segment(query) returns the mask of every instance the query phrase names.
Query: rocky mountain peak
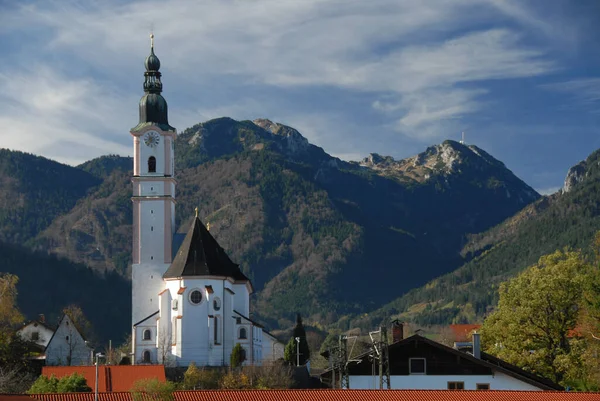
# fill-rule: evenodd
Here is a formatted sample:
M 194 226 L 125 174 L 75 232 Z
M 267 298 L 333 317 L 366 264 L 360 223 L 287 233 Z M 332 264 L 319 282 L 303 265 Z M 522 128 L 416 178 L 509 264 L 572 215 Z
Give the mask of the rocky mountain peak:
M 586 161 L 581 161 L 581 162 L 571 167 L 568 171 L 567 175 L 565 179 L 563 188 L 563 192 L 567 193 L 573 190 L 573 188 L 583 181 L 587 174 L 586 171 L 587 164 Z
M 295 153 L 307 150 L 310 145 L 307 139 L 300 134 L 296 129 L 285 125 L 273 122 L 270 119 L 261 118 L 253 120 L 254 124 L 272 134 L 278 136 L 285 138 L 287 150 L 290 152 Z
M 414 180 L 420 182 L 427 181 L 433 174 L 441 174 L 445 175 L 460 172 L 462 166 L 467 164 L 474 168 L 481 169 L 490 166 L 505 168 L 504 164 L 494 158 L 484 151 L 473 145 L 467 146 L 451 140 L 447 140 L 440 144 L 428 147 L 425 151 L 414 156 L 400 160 L 396 160 L 392 157 L 373 153 L 359 162 L 359 166 L 370 168 L 386 175 L 394 176 L 403 180 Z
M 368 156 L 359 162 L 361 166 L 373 168 L 374 167 L 379 167 L 388 166 L 392 164 L 397 161 L 393 157 L 389 156 L 383 156 L 377 153 L 370 153 Z

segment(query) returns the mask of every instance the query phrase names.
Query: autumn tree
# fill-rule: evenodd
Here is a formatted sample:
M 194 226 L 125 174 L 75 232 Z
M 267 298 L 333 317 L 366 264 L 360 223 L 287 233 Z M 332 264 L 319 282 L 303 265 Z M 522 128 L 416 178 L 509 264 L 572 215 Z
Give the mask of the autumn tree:
M 0 273 L 0 336 L 9 336 L 17 325 L 23 322 L 24 318 L 17 306 L 17 289 L 18 277 L 15 275 L 7 273 Z
M 174 401 L 174 392 L 176 388 L 175 384 L 171 382 L 162 382 L 155 378 L 151 378 L 147 379 L 142 379 L 135 381 L 130 391 L 134 401 L 142 401 L 153 400 L 170 401 Z
M 254 388 L 263 389 L 286 389 L 290 388 L 294 385 L 293 374 L 293 368 L 284 362 L 280 360 L 269 363 L 266 363 L 261 366 L 250 366 L 245 368 L 245 372 L 250 376 Z
M 67 315 L 75 326 L 81 335 L 89 340 L 93 338 L 94 334 L 92 325 L 85 315 L 82 309 L 78 305 L 72 304 L 63 309 L 63 314 Z
M 14 376 L 24 377 L 28 376 L 28 365 L 25 357 L 29 350 L 29 343 L 15 332 L 16 327 L 23 322 L 24 318 L 17 306 L 17 290 L 18 278 L 16 275 L 5 273 L 0 273 L 0 368 L 1 372 L 0 377 L 0 382 L 5 383 L 2 387 L 6 388 L 14 381 L 10 378 Z
M 484 350 L 524 369 L 564 385 L 576 381 L 581 375 L 581 357 L 585 350 L 585 344 L 579 339 L 570 337 L 578 321 L 584 276 L 590 267 L 582 258 L 579 252 L 559 251 L 552 254 L 541 257 L 538 262 L 514 278 L 500 285 L 500 296 L 497 308 L 484 322 L 482 329 Z
M 208 389 L 218 389 L 220 380 L 222 375 L 222 372 L 216 369 L 199 369 L 193 361 L 184 374 L 183 389 L 187 390 Z

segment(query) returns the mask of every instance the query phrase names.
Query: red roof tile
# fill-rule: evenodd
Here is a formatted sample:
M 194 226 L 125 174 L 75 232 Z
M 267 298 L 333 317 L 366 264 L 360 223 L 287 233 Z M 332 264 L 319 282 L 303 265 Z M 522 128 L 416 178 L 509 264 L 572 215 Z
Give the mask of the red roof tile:
M 478 330 L 481 326 L 481 324 L 451 324 L 450 327 L 454 335 L 454 341 L 460 342 L 467 341 L 471 341 L 471 335 L 473 331 Z
M 106 365 L 100 365 L 98 373 L 98 392 L 125 392 L 130 390 L 134 382 L 141 379 L 152 378 L 156 378 L 162 382 L 166 381 L 165 373 L 163 365 L 118 365 L 114 366 Z M 42 375 L 49 377 L 53 375 L 58 378 L 69 375 L 75 372 L 82 374 L 86 379 L 88 386 L 95 389 L 95 366 L 62 366 L 60 367 L 43 367 L 42 371 Z
M 180 287 L 177 293 L 177 294 L 181 294 L 180 295 L 184 293 L 187 287 Z
M 600 393 L 557 392 L 551 391 L 516 391 L 436 390 L 200 390 L 198 391 L 178 391 L 174 393 L 174 401 L 339 401 L 499 401 L 600 401 Z M 41 401 L 93 401 L 94 393 L 72 393 L 70 394 L 43 394 L 31 397 Z M 132 401 L 131 393 L 108 393 L 99 395 L 99 401 Z

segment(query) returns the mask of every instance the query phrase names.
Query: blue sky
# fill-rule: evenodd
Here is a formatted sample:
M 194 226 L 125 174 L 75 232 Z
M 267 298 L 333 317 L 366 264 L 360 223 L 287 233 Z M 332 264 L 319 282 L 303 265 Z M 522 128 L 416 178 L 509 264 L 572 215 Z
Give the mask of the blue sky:
M 561 186 L 568 168 L 600 146 L 600 0 L 366 0 L 296 0 L 26 1 L 0 1 L 0 147 L 32 152 L 73 165 L 108 152 L 130 156 L 132 149 L 129 129 L 137 123 L 137 103 L 142 93 L 143 61 L 149 51 L 149 31 L 154 30 L 156 51 L 162 63 L 164 95 L 169 103 L 171 124 L 181 130 L 199 122 L 225 115 L 237 119 L 266 118 L 293 126 L 313 143 L 345 160 L 356 160 L 374 152 L 399 158 L 411 156 L 447 138 L 459 140 L 461 131 L 466 131 L 466 139 L 494 155 L 538 191 L 551 192 Z

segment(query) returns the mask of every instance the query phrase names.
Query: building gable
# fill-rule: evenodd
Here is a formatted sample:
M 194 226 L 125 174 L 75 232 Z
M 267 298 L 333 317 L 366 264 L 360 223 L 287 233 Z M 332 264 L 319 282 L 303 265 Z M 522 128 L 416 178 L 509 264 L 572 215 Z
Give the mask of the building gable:
M 472 355 L 446 346 L 419 335 L 415 335 L 390 345 L 389 347 L 390 377 L 400 377 L 414 375 L 415 381 L 420 376 L 427 376 L 468 377 L 472 376 L 487 377 L 501 376 L 522 383 L 524 387 L 548 390 L 562 390 L 562 387 L 548 380 L 524 371 L 517 367 L 508 363 L 492 357 L 485 353 L 481 353 L 481 358 L 476 358 Z M 348 364 L 349 376 L 360 377 L 372 376 L 373 367 L 369 352 L 359 356 L 353 361 Z M 328 369 L 322 376 L 331 377 L 331 373 Z M 377 366 L 375 372 L 379 371 Z

